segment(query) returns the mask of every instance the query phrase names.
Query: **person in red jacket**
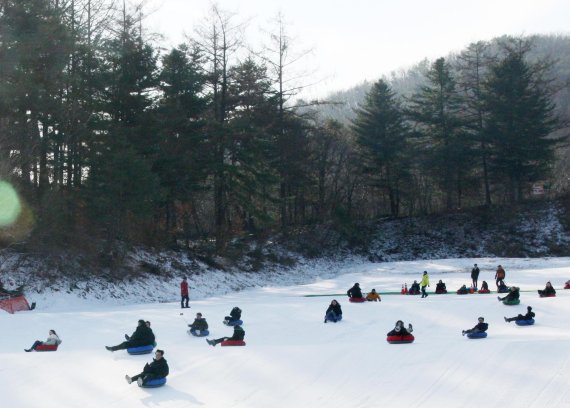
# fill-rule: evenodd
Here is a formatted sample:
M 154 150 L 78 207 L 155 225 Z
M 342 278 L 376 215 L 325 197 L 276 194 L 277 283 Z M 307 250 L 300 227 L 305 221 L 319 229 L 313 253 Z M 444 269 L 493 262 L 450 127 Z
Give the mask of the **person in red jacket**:
M 183 280 L 180 285 L 181 293 L 181 308 L 189 308 L 188 301 L 189 303 L 189 288 L 187 280 L 187 277 L 184 277 Z

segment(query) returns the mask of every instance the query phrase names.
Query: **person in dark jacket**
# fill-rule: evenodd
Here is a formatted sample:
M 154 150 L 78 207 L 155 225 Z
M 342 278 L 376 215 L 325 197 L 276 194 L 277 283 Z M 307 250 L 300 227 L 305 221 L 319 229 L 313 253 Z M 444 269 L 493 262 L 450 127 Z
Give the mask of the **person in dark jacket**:
M 138 321 L 138 325 L 134 333 L 130 336 L 128 340 L 116 346 L 106 346 L 106 349 L 113 352 L 119 350 L 136 347 L 143 346 L 152 345 L 155 341 L 155 337 L 153 332 L 147 323 L 142 319 Z
M 480 270 L 477 265 L 478 264 L 474 264 L 474 266 L 471 271 L 471 275 L 472 283 L 474 289 L 477 290 L 478 279 L 480 271 Z
M 462 294 L 467 294 L 469 293 L 469 289 L 465 286 L 467 285 L 463 285 L 457 290 L 457 294 L 464 295 Z
M 235 326 L 234 327 L 234 331 L 232 337 L 225 337 L 217 339 L 212 340 L 206 339 L 207 343 L 212 346 L 215 346 L 220 343 L 227 340 L 236 341 L 243 341 L 245 334 L 245 332 L 241 326 L 237 325 Z
M 488 324 L 484 322 L 484 318 L 479 316 L 478 320 L 478 324 L 471 329 L 465 330 L 462 331 L 462 335 L 468 334 L 481 332 L 485 332 L 488 328 Z
M 505 321 L 505 322 L 509 322 L 521 320 L 530 320 L 534 318 L 536 313 L 532 312 L 532 307 L 528 305 L 527 309 L 527 313 L 525 315 L 519 314 L 515 317 L 510 318 L 504 317 Z
M 438 294 L 443 294 L 447 293 L 446 286 L 446 284 L 441 281 L 443 280 L 441 280 L 436 284 L 436 288 L 435 293 Z
M 506 293 L 510 290 L 509 289 L 505 283 L 503 282 L 505 281 L 501 281 L 499 284 L 498 289 L 497 288 L 498 293 Z
M 516 300 L 520 298 L 520 291 L 519 287 L 511 286 L 507 295 L 502 298 L 499 296 L 497 297 L 499 301 L 508 301 L 508 302 Z
M 550 281 L 549 280 L 546 284 L 545 289 L 543 290 L 538 290 L 538 293 L 540 297 L 544 297 L 557 295 L 556 294 L 556 292 L 552 285 Z
M 197 313 L 194 321 L 192 324 L 188 325 L 190 327 L 190 331 L 193 335 L 200 334 L 196 331 L 200 332 L 208 329 L 208 324 L 205 318 L 203 318 L 201 313 Z
M 189 308 L 189 288 L 187 280 L 187 277 L 183 277 L 183 279 L 180 285 L 181 295 L 181 308 Z
M 409 295 L 418 295 L 420 292 L 420 286 L 419 284 L 415 279 L 414 282 L 411 286 L 408 292 Z
M 157 349 L 155 353 L 155 357 L 151 363 L 145 365 L 141 373 L 131 377 L 128 375 L 125 376 L 126 381 L 130 384 L 133 382 L 137 382 L 139 386 L 145 385 L 148 381 L 167 377 L 169 373 L 169 367 L 167 361 L 163 356 L 165 351 Z
M 237 307 L 232 308 L 232 309 L 229 316 L 225 316 L 224 322 L 223 323 L 227 325 L 228 324 L 241 319 L 241 314 L 242 312 L 240 308 L 236 306 Z
M 387 333 L 387 336 L 404 336 L 409 335 L 413 332 L 413 328 L 411 324 L 409 324 L 407 330 L 404 326 L 404 322 L 400 320 L 398 320 L 395 325 L 394 329 Z
M 327 323 L 329 320 L 335 322 L 335 323 L 342 318 L 342 310 L 340 305 L 336 300 L 332 300 L 331 303 L 326 311 L 325 316 L 324 323 Z
M 479 290 L 487 291 L 489 290 L 488 285 L 489 284 L 485 281 L 483 281 L 481 287 L 481 289 Z
M 363 298 L 362 292 L 360 287 L 359 284 L 360 283 L 355 283 L 353 287 L 348 290 L 347 293 L 348 297 L 353 298 Z

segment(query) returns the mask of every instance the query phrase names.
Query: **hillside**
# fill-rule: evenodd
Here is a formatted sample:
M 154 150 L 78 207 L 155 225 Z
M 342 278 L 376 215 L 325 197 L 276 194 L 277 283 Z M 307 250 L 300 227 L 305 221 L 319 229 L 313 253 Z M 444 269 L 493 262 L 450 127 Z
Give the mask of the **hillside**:
M 101 256 L 90 256 L 84 253 L 65 252 L 44 254 L 24 253 L 9 249 L 0 250 L 0 279 L 8 289 L 23 285 L 33 301 L 53 301 L 53 293 L 67 294 L 78 299 L 91 299 L 119 304 L 160 301 L 165 302 L 176 300 L 178 294 L 177 289 L 181 276 L 190 276 L 193 299 L 206 298 L 215 293 L 219 295 L 258 286 L 307 283 L 317 278 L 338 276 L 345 264 L 354 263 L 485 257 L 531 257 L 570 256 L 570 242 L 568 200 L 527 203 L 517 208 L 478 209 L 451 214 L 383 220 L 348 228 L 337 225 L 323 225 L 291 232 L 286 236 L 276 236 L 263 240 L 251 240 L 246 237 L 234 240 L 223 256 L 208 252 L 206 247 L 197 245 L 192 251 L 159 251 L 148 248 L 126 249 L 111 267 L 100 264 Z

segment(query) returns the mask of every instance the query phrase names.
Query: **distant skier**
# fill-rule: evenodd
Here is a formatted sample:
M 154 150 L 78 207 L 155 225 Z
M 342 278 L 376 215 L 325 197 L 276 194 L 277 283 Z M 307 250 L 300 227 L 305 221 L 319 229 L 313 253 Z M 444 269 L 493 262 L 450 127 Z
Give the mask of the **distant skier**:
M 536 313 L 532 312 L 532 307 L 528 305 L 527 309 L 527 313 L 524 315 L 519 314 L 515 317 L 510 318 L 504 317 L 505 321 L 505 322 L 509 322 L 523 320 L 530 320 L 534 318 Z
M 167 377 L 169 373 L 169 367 L 166 359 L 164 359 L 164 350 L 157 349 L 155 353 L 155 357 L 151 363 L 145 365 L 141 373 L 131 377 L 128 375 L 125 376 L 126 381 L 130 384 L 133 382 L 137 382 L 139 386 L 143 386 L 151 380 L 159 379 Z
M 227 325 L 231 324 L 236 321 L 241 319 L 241 316 L 242 310 L 238 307 L 237 306 L 233 308 L 232 309 L 229 316 L 225 316 L 224 322 L 223 323 Z
M 422 298 L 424 298 L 428 296 L 428 295 L 426 292 L 426 287 L 430 287 L 429 278 L 427 271 L 424 271 L 423 274 L 420 285 L 421 285 Z
M 30 352 L 37 349 L 35 348 L 40 345 L 57 345 L 61 344 L 61 340 L 55 331 L 55 330 L 51 329 L 53 330 L 49 330 L 48 339 L 44 342 L 37 340 L 33 343 L 33 344 L 29 349 L 25 349 L 26 352 Z
M 181 295 L 181 308 L 189 308 L 188 301 L 189 303 L 189 288 L 187 280 L 187 277 L 183 277 L 183 279 L 180 285 Z
M 144 346 L 153 345 L 155 341 L 155 336 L 152 330 L 146 323 L 143 319 L 138 320 L 138 325 L 134 333 L 130 336 L 128 340 L 118 345 L 114 346 L 108 346 L 104 347 L 109 351 L 113 351 L 112 352 L 129 348 Z
M 496 284 L 497 288 L 499 288 L 500 281 L 501 282 L 503 282 L 506 276 L 506 273 L 504 269 L 501 265 L 498 265 L 495 276 Z
M 348 290 L 347 293 L 348 297 L 353 298 L 363 298 L 362 292 L 360 287 L 359 284 L 360 283 L 355 283 L 353 287 Z
M 420 286 L 419 284 L 415 279 L 409 290 L 408 294 L 411 295 L 418 295 L 420 292 Z
M 462 335 L 475 333 L 482 332 L 486 332 L 488 328 L 488 324 L 484 322 L 484 318 L 479 316 L 478 320 L 478 324 L 471 329 L 465 330 L 462 331 Z
M 435 293 L 438 294 L 443 294 L 447 293 L 446 284 L 441 281 L 443 280 L 438 280 L 440 281 L 436 284 L 436 288 Z
M 517 300 L 520 298 L 520 291 L 519 287 L 511 286 L 507 295 L 502 298 L 499 296 L 497 297 L 499 301 L 505 301 L 509 302 Z
M 407 330 L 404 326 L 404 322 L 400 320 L 398 320 L 395 325 L 394 329 L 387 333 L 387 336 L 403 336 L 410 335 L 413 331 L 413 329 L 412 324 L 409 324 Z
M 334 322 L 335 323 L 340 320 L 342 319 L 342 310 L 340 305 L 336 300 L 332 300 L 330 304 L 325 313 L 325 316 L 324 323 L 327 323 L 329 320 Z
M 478 278 L 480 273 L 480 269 L 478 268 L 477 264 L 474 264 L 474 266 L 471 271 L 471 277 L 474 290 L 477 290 L 478 284 Z
M 538 294 L 542 297 L 555 296 L 556 294 L 556 292 L 552 285 L 550 281 L 549 280 L 546 284 L 545 289 L 543 290 L 538 290 Z
M 205 330 L 208 330 L 208 324 L 205 318 L 203 318 L 201 313 L 196 313 L 196 317 L 193 323 L 189 325 L 191 334 L 196 335 Z
M 378 294 L 374 288 L 366 296 L 367 301 L 381 301 L 380 295 Z
M 242 341 L 244 340 L 245 332 L 241 326 L 237 325 L 235 326 L 234 327 L 234 331 L 232 336 L 230 337 L 225 337 L 217 339 L 212 340 L 206 339 L 207 343 L 212 346 L 215 346 L 220 343 L 227 340 L 236 341 Z

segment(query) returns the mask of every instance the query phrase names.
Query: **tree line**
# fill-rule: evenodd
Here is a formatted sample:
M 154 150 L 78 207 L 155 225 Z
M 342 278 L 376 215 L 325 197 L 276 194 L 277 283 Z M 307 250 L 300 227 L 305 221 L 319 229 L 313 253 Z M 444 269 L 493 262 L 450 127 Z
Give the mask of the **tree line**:
M 243 234 L 258 236 L 318 223 L 332 223 L 342 229 L 376 217 L 422 214 L 497 203 L 515 203 L 527 198 L 532 181 L 547 180 L 554 161 L 555 146 L 563 139 L 551 134 L 562 126 L 551 99 L 557 84 L 549 77 L 549 61 L 529 62 L 527 56 L 533 42 L 523 38 L 507 38 L 498 51 L 481 42 L 472 44 L 452 63 L 441 57 L 430 66 L 424 83 L 408 98 L 399 97 L 384 79 L 374 84 L 350 125 L 323 119 L 293 99 L 300 88 L 290 82 L 292 65 L 298 60 L 281 17 L 261 51 L 250 51 L 237 17 L 215 7 L 185 44 L 162 51 L 144 29 L 143 8 L 105 0 L 1 0 L 0 5 L 0 177 L 13 183 L 35 214 L 34 237 L 61 243 L 75 243 L 80 236 L 103 241 L 185 246 L 198 239 L 212 241 L 220 251 L 231 238 Z

